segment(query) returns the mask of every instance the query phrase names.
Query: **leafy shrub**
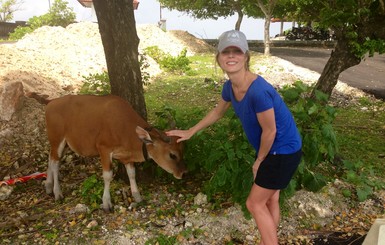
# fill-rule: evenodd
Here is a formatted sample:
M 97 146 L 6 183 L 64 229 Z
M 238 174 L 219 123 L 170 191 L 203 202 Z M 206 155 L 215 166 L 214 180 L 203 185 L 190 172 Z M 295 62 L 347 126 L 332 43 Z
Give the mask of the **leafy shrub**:
M 375 180 L 374 174 L 373 167 L 364 163 L 360 161 L 355 162 L 349 161 L 344 161 L 343 163 L 345 171 L 342 177 L 346 182 L 353 184 L 354 188 L 354 192 L 357 197 L 358 201 L 364 201 L 370 197 L 373 193 L 375 189 L 382 189 L 385 187 L 383 182 Z M 352 196 L 351 190 L 345 189 L 343 193 L 347 198 Z
M 156 46 L 150 46 L 152 47 L 147 47 L 145 50 L 147 54 L 151 57 L 159 64 L 161 68 L 166 70 L 167 71 L 175 73 L 184 73 L 191 70 L 190 64 L 190 60 L 186 57 L 187 51 L 186 47 L 183 49 L 180 54 L 176 57 L 174 57 L 169 54 L 165 53 Z
M 107 95 L 111 93 L 111 87 L 108 72 L 102 72 L 104 73 L 89 74 L 89 76 L 83 76 L 84 80 L 83 84 L 79 92 L 81 94 Z M 144 71 L 145 68 L 149 67 L 149 63 L 148 63 L 146 58 L 144 55 L 140 54 L 139 56 L 139 60 L 142 77 L 142 80 L 144 84 L 148 83 L 150 77 L 149 73 Z
M 245 202 L 253 182 L 252 167 L 255 155 L 255 151 L 249 143 L 244 133 L 240 122 L 237 118 L 233 110 L 229 110 L 221 121 L 213 125 L 208 129 L 203 132 L 199 132 L 186 143 L 185 158 L 190 172 L 202 172 L 209 176 L 204 186 L 204 190 L 210 199 L 214 198 L 215 194 L 220 193 L 226 193 L 226 195 L 231 195 L 232 200 L 241 204 L 242 208 L 246 214 L 246 210 Z M 189 125 L 186 128 L 196 123 L 190 118 L 202 118 L 205 112 L 201 111 L 195 111 L 190 115 L 186 115 L 186 119 Z M 178 125 L 184 126 L 178 120 Z
M 288 106 L 291 110 L 298 126 L 303 142 L 303 160 L 299 167 L 294 181 L 302 188 L 316 191 L 323 187 L 326 183 L 326 177 L 316 170 L 318 166 L 321 162 L 332 162 L 337 151 L 336 135 L 332 125 L 336 115 L 336 110 L 327 104 L 328 96 L 322 92 L 316 91 L 315 98 L 311 98 L 307 95 L 311 94 L 312 88 L 297 80 L 292 86 L 285 86 L 280 92 Z
M 9 34 L 9 40 L 18 40 L 25 36 L 26 34 L 31 33 L 35 30 L 30 27 L 31 26 L 27 26 L 21 27 L 23 26 L 18 26 L 13 32 Z
M 141 72 L 142 80 L 142 81 L 144 85 L 148 84 L 148 83 L 150 79 L 150 74 L 144 70 L 150 66 L 150 65 L 148 61 L 147 56 L 145 54 L 139 53 L 139 63 Z
M 87 94 L 102 95 L 106 95 L 111 93 L 111 87 L 108 74 L 107 72 L 102 72 L 104 73 L 91 74 L 87 77 L 83 76 L 85 80 L 79 92 L 81 94 Z

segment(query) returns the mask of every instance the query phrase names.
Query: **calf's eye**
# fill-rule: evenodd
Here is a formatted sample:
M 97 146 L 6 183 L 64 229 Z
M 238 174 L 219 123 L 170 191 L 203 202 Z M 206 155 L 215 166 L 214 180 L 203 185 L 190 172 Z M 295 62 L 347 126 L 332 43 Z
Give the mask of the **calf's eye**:
M 171 153 L 169 155 L 171 159 L 176 160 L 177 158 L 177 156 Z

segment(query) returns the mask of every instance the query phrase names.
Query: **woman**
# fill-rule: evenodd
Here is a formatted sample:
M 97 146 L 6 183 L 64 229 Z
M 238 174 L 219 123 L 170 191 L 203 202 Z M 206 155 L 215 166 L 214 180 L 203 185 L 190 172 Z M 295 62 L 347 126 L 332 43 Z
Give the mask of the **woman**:
M 255 149 L 257 154 L 252 170 L 255 180 L 245 204 L 256 222 L 261 235 L 261 245 L 278 245 L 277 231 L 280 217 L 279 196 L 280 190 L 287 187 L 300 161 L 301 155 L 301 139 L 292 115 L 276 90 L 265 80 L 260 76 L 251 72 L 249 68 L 250 57 L 247 40 L 244 34 L 239 31 L 232 30 L 224 33 L 219 37 L 218 50 L 216 58 L 219 65 L 229 78 L 223 86 L 222 97 L 215 108 L 210 111 L 202 120 L 188 130 L 173 130 L 166 133 L 170 136 L 179 136 L 178 141 L 188 140 L 197 132 L 209 126 L 222 118 L 228 108 L 232 105 L 241 122 L 248 139 Z

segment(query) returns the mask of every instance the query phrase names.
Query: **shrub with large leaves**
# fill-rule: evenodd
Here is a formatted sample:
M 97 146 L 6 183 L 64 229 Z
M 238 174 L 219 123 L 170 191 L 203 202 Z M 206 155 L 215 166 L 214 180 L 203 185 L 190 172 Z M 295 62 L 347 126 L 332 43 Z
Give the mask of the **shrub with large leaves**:
M 316 170 L 320 163 L 329 163 L 333 161 L 337 151 L 337 146 L 336 135 L 332 125 L 336 115 L 336 109 L 327 104 L 328 96 L 322 92 L 316 91 L 313 99 L 308 95 L 313 91 L 311 87 L 306 85 L 300 81 L 296 81 L 292 86 L 285 86 L 280 92 L 291 111 L 295 119 L 303 141 L 303 160 L 299 167 L 293 183 L 296 183 L 299 187 L 308 189 L 316 192 L 326 184 L 326 177 Z

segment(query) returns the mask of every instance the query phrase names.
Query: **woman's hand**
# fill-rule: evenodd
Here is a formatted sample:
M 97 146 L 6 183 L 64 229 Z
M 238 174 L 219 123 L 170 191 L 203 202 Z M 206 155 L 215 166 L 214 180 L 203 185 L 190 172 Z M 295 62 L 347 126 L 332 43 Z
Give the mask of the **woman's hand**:
M 255 180 L 257 172 L 259 168 L 259 167 L 263 160 L 261 160 L 258 158 L 257 158 L 254 163 L 252 167 L 253 174 L 254 180 Z
M 171 131 L 167 131 L 166 134 L 168 136 L 175 136 L 180 138 L 178 140 L 177 138 L 177 143 L 187 140 L 191 138 L 193 134 L 191 131 L 192 130 L 169 130 Z

